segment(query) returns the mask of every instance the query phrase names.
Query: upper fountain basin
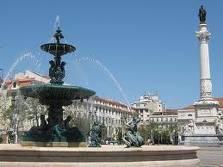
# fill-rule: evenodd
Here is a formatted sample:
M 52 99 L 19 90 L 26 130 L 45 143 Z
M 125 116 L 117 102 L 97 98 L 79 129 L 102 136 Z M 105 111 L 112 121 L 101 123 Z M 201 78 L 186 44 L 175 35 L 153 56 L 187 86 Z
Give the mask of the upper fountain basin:
M 68 53 L 74 52 L 77 49 L 73 46 L 68 44 L 60 43 L 49 43 L 41 45 L 41 49 L 44 51 L 49 52 L 49 53 L 54 55 L 55 56 L 61 56 Z

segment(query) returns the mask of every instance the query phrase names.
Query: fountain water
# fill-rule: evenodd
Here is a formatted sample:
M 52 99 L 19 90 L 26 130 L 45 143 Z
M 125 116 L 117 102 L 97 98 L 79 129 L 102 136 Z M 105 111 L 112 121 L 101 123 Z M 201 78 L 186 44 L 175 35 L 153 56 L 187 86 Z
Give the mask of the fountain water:
M 40 63 L 38 59 L 37 60 L 36 56 L 35 56 L 30 52 L 28 52 L 24 54 L 18 58 L 17 59 L 12 65 L 8 71 L 5 77 L 4 77 L 2 85 L 3 85 L 0 89 L 1 92 L 4 88 L 5 83 L 9 78 L 12 74 L 18 64 L 24 60 L 28 59 L 27 58 L 31 59 L 35 61 L 34 64 L 39 65 Z
M 16 60 L 11 66 L 3 79 L 2 85 L 0 89 L 1 95 L 1 111 L 4 116 L 5 120 L 2 124 L 5 131 L 6 132 L 12 131 L 13 129 L 13 133 L 16 134 L 13 140 L 13 142 L 17 143 L 17 136 L 18 122 L 21 123 L 20 118 L 24 118 L 24 114 L 22 112 L 18 113 L 18 112 L 23 109 L 18 109 L 17 105 L 24 104 L 26 104 L 22 102 L 21 104 L 21 99 L 19 91 L 13 89 L 14 85 L 15 82 L 10 79 L 14 77 L 15 70 L 18 70 L 19 65 L 20 65 L 25 62 L 29 62 L 28 66 L 32 65 L 36 70 L 41 65 L 39 59 L 31 52 L 26 52 L 16 59 Z M 8 86 L 12 86 L 12 89 L 8 90 Z
M 121 94 L 126 103 L 128 107 L 128 110 L 131 111 L 131 107 L 126 95 L 126 94 L 123 89 L 122 87 L 116 78 L 110 70 L 98 60 L 93 59 L 88 57 L 84 57 L 80 58 L 77 58 L 76 57 L 75 62 L 90 62 L 95 64 L 96 65 L 106 73 L 111 79 L 114 83 L 117 88 Z

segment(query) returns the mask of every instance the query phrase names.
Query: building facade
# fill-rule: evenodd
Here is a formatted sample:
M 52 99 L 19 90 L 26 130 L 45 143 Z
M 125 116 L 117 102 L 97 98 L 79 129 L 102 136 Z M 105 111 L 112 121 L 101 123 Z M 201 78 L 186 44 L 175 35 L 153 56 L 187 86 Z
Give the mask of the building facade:
M 113 138 L 116 133 L 119 132 L 122 134 L 124 133 L 124 124 L 131 118 L 135 111 L 131 109 L 128 108 L 128 106 L 118 101 L 113 100 L 100 97 L 96 96 L 92 96 L 89 100 L 85 100 L 82 102 L 78 101 L 74 101 L 73 104 L 64 108 L 65 110 L 64 114 L 67 116 L 67 115 L 71 115 L 74 119 L 76 122 L 77 126 L 84 131 L 88 131 L 91 127 L 94 122 L 96 122 L 100 123 L 103 127 L 103 134 L 102 138 L 104 139 L 109 138 Z M 81 119 L 83 123 L 81 123 L 80 122 Z M 83 127 L 83 124 L 84 124 L 85 127 Z M 81 118 L 78 120 L 76 119 Z
M 138 116 L 141 120 L 142 125 L 143 124 L 150 121 L 150 116 L 154 113 L 161 113 L 165 112 L 165 106 L 163 102 L 162 102 L 157 94 L 151 94 L 149 95 L 145 95 L 140 97 L 138 101 L 134 102 L 132 105 L 132 107 L 138 115 Z
M 163 112 L 158 112 L 154 113 L 149 117 L 149 121 L 150 123 L 154 123 L 163 128 L 167 128 L 171 127 L 175 126 L 173 127 L 177 126 L 178 121 L 177 116 L 177 110 L 173 109 L 167 109 Z

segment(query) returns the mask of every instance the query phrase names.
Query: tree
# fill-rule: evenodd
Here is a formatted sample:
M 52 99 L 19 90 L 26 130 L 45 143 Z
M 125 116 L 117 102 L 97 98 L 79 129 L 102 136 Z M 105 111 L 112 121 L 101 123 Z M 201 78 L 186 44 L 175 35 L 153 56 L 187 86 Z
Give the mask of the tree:
M 11 116 L 13 111 L 13 107 L 11 102 L 11 98 L 6 96 L 6 94 L 1 94 L 0 97 L 0 126 L 2 129 L 6 129 L 9 128 L 11 121 L 12 117 Z
M 33 122 L 32 125 L 33 127 L 34 125 L 38 127 L 40 126 L 40 116 L 43 115 L 47 115 L 47 106 L 41 105 L 38 100 L 39 99 L 31 98 L 30 97 L 28 98 L 24 101 L 23 102 L 24 111 L 26 112 L 26 116 L 25 117 L 26 121 Z
M 177 142 L 178 133 L 178 129 L 177 124 L 172 125 L 172 123 L 170 126 L 166 125 L 167 126 L 160 125 L 156 123 L 150 122 L 149 124 L 145 125 L 141 125 L 138 130 L 140 134 L 141 134 L 145 141 L 145 142 L 149 139 L 155 144 L 176 144 Z

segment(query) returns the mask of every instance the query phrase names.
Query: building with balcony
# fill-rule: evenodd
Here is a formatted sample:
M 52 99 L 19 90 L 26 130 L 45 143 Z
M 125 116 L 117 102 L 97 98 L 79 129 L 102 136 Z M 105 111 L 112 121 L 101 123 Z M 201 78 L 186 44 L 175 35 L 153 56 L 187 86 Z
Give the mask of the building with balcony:
M 173 126 L 177 126 L 177 121 L 178 123 L 177 116 L 177 110 L 173 109 L 166 109 L 165 112 L 156 112 L 151 115 L 150 115 L 149 119 L 149 123 L 153 123 L 158 125 L 164 128 L 167 128 Z

